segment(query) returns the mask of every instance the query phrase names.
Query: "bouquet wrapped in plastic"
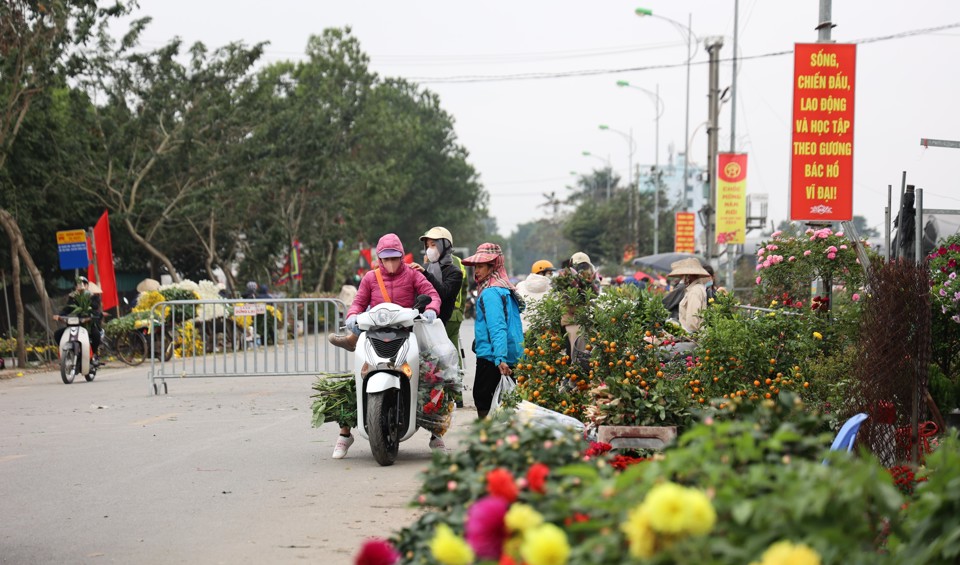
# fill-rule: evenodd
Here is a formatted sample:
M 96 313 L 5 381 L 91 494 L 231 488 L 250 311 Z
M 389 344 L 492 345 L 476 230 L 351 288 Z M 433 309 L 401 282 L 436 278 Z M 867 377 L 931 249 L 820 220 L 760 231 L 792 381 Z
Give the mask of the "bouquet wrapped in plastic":
M 462 384 L 456 348 L 450 341 L 442 324 L 439 320 L 427 323 L 417 323 L 414 328 L 420 349 L 420 363 L 418 392 L 417 424 L 437 436 L 441 436 L 450 428 L 455 407 L 455 395 L 461 390 Z

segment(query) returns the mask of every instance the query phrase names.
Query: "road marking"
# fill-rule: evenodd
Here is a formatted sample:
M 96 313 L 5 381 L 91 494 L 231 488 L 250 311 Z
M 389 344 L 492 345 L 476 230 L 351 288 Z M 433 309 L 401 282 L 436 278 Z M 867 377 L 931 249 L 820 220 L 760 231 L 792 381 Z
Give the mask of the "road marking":
M 139 426 L 143 426 L 154 423 L 160 422 L 166 420 L 170 420 L 179 416 L 179 413 L 171 413 L 147 419 L 133 422 L 132 425 Z

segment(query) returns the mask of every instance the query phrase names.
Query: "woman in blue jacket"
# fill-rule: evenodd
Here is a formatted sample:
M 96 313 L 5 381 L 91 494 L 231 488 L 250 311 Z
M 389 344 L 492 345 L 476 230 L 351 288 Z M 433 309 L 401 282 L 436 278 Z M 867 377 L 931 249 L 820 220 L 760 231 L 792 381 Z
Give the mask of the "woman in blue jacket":
M 504 268 L 503 254 L 499 246 L 492 243 L 485 243 L 480 245 L 474 255 L 463 260 L 463 265 L 474 266 L 474 276 L 479 292 L 476 314 L 474 347 L 477 359 L 473 395 L 479 418 L 484 418 L 490 410 L 493 395 L 501 379 L 501 375 L 512 376 L 513 368 L 520 358 L 523 348 L 523 334 L 520 317 L 522 306 Z

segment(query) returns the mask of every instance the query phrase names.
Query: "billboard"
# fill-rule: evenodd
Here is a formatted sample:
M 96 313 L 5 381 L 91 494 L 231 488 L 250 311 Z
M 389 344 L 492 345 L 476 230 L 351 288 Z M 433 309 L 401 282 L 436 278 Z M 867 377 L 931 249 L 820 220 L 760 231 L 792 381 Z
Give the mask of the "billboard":
M 739 153 L 718 153 L 717 177 L 716 244 L 743 244 L 745 240 L 746 218 L 746 188 L 747 154 Z
M 850 221 L 853 215 L 853 159 L 856 46 L 852 44 L 795 44 L 791 157 L 790 221 Z

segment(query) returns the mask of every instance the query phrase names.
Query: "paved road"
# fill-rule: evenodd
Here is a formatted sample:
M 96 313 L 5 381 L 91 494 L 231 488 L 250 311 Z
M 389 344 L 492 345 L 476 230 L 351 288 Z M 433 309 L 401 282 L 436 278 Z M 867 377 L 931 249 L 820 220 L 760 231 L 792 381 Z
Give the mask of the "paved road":
M 429 464 L 428 434 L 422 430 L 402 445 L 396 465 L 381 469 L 372 458 L 368 445 L 359 438 L 344 461 L 329 459 L 337 428 L 329 424 L 318 430 L 310 427 L 310 376 L 173 380 L 166 396 L 148 394 L 147 366 L 129 368 L 121 365 L 103 369 L 95 381 L 63 385 L 58 373 L 38 373 L 0 381 L 0 563 L 294 563 L 348 563 L 365 537 L 386 534 L 415 520 L 417 510 L 407 507 L 419 485 L 418 473 Z M 447 446 L 454 447 L 476 413 L 470 408 L 458 410 Z M 473 360 L 468 360 L 468 385 L 472 383 Z M 464 326 L 463 336 L 472 336 L 472 326 Z

